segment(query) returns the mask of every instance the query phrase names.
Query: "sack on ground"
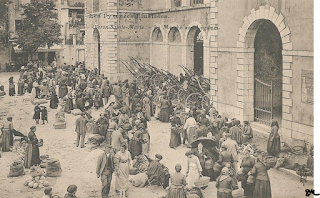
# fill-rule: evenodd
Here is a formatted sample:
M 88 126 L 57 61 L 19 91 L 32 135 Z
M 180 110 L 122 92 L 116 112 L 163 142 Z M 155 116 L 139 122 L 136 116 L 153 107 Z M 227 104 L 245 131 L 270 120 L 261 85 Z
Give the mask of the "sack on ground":
M 23 175 L 25 175 L 24 167 L 22 162 L 20 161 L 16 161 L 18 162 L 13 162 L 10 166 L 10 171 L 8 177 L 17 177 Z
M 60 161 L 57 159 L 47 159 L 46 170 L 46 176 L 51 177 L 57 177 L 61 175 L 61 170 L 62 172 Z
M 66 122 L 57 122 L 55 123 L 54 124 L 54 129 L 66 129 Z
M 89 138 L 90 143 L 94 144 L 98 144 L 99 145 L 103 142 L 105 138 L 102 136 L 98 134 L 95 134 L 95 135 Z
M 242 188 L 237 189 L 232 191 L 232 196 L 233 198 L 242 197 L 244 196 L 244 189 Z
M 80 115 L 84 113 L 79 109 L 75 109 L 70 112 L 74 115 Z

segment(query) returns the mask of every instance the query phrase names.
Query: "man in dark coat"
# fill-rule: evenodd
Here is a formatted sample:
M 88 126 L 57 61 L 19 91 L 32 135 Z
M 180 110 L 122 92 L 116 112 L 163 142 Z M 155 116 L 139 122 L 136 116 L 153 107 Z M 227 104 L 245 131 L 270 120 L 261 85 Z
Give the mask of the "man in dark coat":
M 109 120 L 105 117 L 103 113 L 102 114 L 101 112 L 100 117 L 97 121 L 96 123 L 97 127 L 97 132 L 106 139 L 107 131 L 109 124 Z
M 109 97 L 110 97 L 111 92 L 108 80 L 104 86 L 103 84 L 102 91 L 102 97 L 104 98 L 105 104 L 106 105 L 107 105 Z
M 97 178 L 100 178 L 101 176 L 102 187 L 103 185 L 101 193 L 102 198 L 108 198 L 108 197 L 110 190 L 112 178 L 112 174 L 113 174 L 115 168 L 114 165 L 114 156 L 111 152 L 111 147 L 110 145 L 106 145 L 105 149 L 103 154 L 100 155 L 97 162 L 97 166 L 96 170 Z
M 86 125 L 88 122 L 87 117 L 86 119 L 85 114 L 82 114 L 81 117 L 77 118 L 76 123 L 76 127 L 75 132 L 77 132 L 77 136 L 76 147 L 80 146 L 79 145 L 79 142 L 81 138 L 80 147 L 83 148 L 84 148 L 84 141 L 86 133 L 86 127 L 87 129 Z
M 48 124 L 48 115 L 46 107 L 44 106 L 42 110 L 41 111 L 41 119 L 43 122 L 43 124 L 45 124 L 44 121 L 47 121 Z

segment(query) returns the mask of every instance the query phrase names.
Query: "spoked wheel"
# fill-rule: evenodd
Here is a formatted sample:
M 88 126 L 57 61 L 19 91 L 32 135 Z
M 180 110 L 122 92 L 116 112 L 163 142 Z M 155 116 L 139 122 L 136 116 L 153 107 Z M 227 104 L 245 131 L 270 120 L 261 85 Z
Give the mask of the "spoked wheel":
M 202 98 L 201 104 L 203 109 L 206 109 L 210 107 L 210 99 L 209 95 L 204 95 Z
M 190 95 L 185 89 L 181 88 L 180 88 L 177 93 L 178 94 L 178 98 L 181 104 L 182 102 L 184 105 L 187 98 L 189 94 Z
M 162 82 L 163 84 L 163 77 L 160 75 L 156 75 L 156 77 L 154 79 L 154 85 L 159 86 Z
M 195 103 L 200 104 L 201 104 L 202 100 L 202 95 L 198 93 L 193 93 L 187 97 L 185 102 L 185 106 L 188 108 L 189 108 L 195 104 Z

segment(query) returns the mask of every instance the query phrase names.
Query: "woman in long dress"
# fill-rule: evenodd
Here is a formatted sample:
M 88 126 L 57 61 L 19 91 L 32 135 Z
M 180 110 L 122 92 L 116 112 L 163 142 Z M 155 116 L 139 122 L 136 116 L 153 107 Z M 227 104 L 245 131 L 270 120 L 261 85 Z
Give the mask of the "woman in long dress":
M 69 92 L 67 96 L 65 107 L 65 112 L 70 113 L 72 113 L 70 112 L 74 109 L 73 105 L 73 101 L 72 92 Z
M 182 174 L 181 171 L 182 168 L 180 164 L 177 164 L 175 167 L 176 172 L 170 174 L 171 182 L 171 184 L 169 188 L 168 193 L 166 198 L 186 198 L 186 192 L 185 187 L 187 184 L 185 175 Z
M 134 159 L 135 156 L 138 156 L 142 154 L 142 147 L 144 128 L 144 124 L 140 123 L 137 128 L 137 130 L 133 135 L 129 144 L 129 150 L 131 154 L 132 159 Z
M 244 176 L 241 181 L 241 186 L 244 190 L 244 196 L 252 197 L 253 191 L 252 185 L 249 185 L 247 182 L 248 176 L 248 172 L 253 168 L 255 164 L 255 160 L 250 155 L 249 150 L 244 150 L 244 158 L 242 159 L 241 166 L 242 172 L 244 175 Z
M 280 152 L 280 137 L 278 133 L 279 127 L 278 122 L 274 120 L 273 120 L 271 124 L 271 130 L 268 141 L 267 146 L 267 151 L 269 155 L 273 156 L 278 157 L 278 156 Z
M 116 173 L 115 188 L 117 194 L 119 195 L 121 190 L 124 190 L 127 196 L 127 191 L 131 185 L 129 181 L 129 170 L 131 162 L 131 156 L 130 152 L 126 150 L 127 148 L 128 147 L 124 144 L 123 144 L 120 149 L 121 150 L 117 152 L 115 156 L 115 169 Z
M 9 87 L 9 96 L 14 96 L 15 94 L 15 86 L 14 82 L 10 82 Z
M 162 100 L 160 102 L 160 106 L 161 110 L 160 115 L 160 121 L 165 122 L 169 122 L 170 114 L 170 102 L 168 101 L 166 96 L 164 96 Z
M 10 151 L 10 147 L 12 146 L 12 142 L 13 136 L 11 131 L 13 128 L 12 117 L 8 117 L 6 122 L 3 124 L 2 131 L 2 152 L 6 152 Z
M 172 117 L 171 124 L 171 134 L 169 146 L 170 148 L 174 148 L 174 149 L 181 145 L 181 139 L 179 131 L 180 131 L 181 124 L 181 120 L 180 119 L 176 114 L 173 119 Z
M 200 179 L 200 176 L 202 171 L 202 167 L 201 167 L 199 159 L 194 155 L 193 151 L 187 151 L 185 155 L 189 158 L 188 159 L 187 164 L 188 162 L 187 169 L 187 173 L 186 177 L 187 184 L 187 188 L 191 189 L 191 188 L 195 187 L 194 182 Z
M 51 95 L 50 104 L 50 108 L 55 109 L 58 107 L 59 100 L 57 96 L 56 91 L 53 89 L 52 88 Z
M 18 82 L 18 95 L 23 95 L 24 93 L 24 82 L 22 78 L 20 78 Z
M 37 103 L 34 109 L 34 113 L 33 118 L 34 119 L 36 120 L 36 124 L 39 124 L 40 115 L 41 111 L 41 108 L 40 108 L 38 103 Z
M 229 174 L 229 169 L 226 167 L 224 167 L 221 172 L 221 175 L 217 178 L 216 182 L 217 194 L 217 198 L 233 198 L 232 194 L 232 190 L 236 188 L 236 184 L 235 180 L 230 177 Z
M 26 153 L 24 161 L 24 164 L 25 168 L 29 168 L 34 165 L 40 164 L 40 156 L 39 151 L 38 140 L 35 134 L 36 128 L 37 127 L 33 126 L 29 129 L 31 130 L 28 135 L 28 144 L 26 149 Z
M 269 177 L 267 171 L 270 167 L 266 165 L 262 162 L 263 160 L 262 155 L 258 155 L 256 164 L 254 166 L 250 172 L 249 171 L 248 175 L 252 175 L 256 177 L 256 181 L 255 181 L 253 193 L 253 197 L 266 198 L 270 198 L 272 197 L 271 190 L 271 186 Z
M 36 89 L 37 88 L 33 87 L 31 92 L 30 99 L 31 103 L 33 104 L 35 100 L 36 96 Z
M 148 121 L 151 121 L 151 114 L 150 99 L 146 96 L 145 96 L 142 102 L 143 102 L 143 108 L 145 112 L 146 117 Z

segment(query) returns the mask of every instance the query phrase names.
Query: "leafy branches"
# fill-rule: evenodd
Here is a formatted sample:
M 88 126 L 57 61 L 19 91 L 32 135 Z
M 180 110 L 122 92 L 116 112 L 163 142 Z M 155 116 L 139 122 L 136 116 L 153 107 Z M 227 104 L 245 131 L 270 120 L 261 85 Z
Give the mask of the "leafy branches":
M 56 44 L 62 44 L 60 24 L 58 22 L 58 16 L 53 0 L 31 0 L 31 2 L 22 6 L 23 10 L 23 16 L 25 17 L 22 21 L 19 30 L 17 31 L 18 35 L 17 43 L 19 48 L 22 48 L 25 52 L 29 54 L 33 54 L 40 47 L 47 47 L 49 48 Z

